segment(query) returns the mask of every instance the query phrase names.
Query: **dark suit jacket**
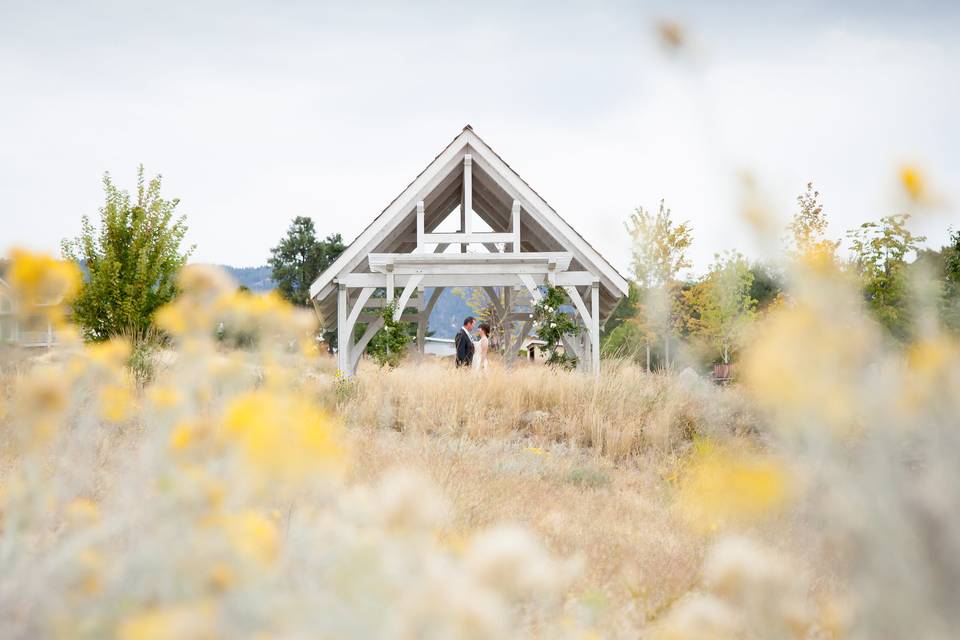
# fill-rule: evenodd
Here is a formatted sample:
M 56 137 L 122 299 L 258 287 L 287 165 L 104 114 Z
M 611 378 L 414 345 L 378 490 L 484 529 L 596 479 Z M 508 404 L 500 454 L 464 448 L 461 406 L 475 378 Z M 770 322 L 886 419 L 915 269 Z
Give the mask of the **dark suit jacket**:
M 462 328 L 457 333 L 455 337 L 456 355 L 456 366 L 471 366 L 475 348 L 474 343 Z

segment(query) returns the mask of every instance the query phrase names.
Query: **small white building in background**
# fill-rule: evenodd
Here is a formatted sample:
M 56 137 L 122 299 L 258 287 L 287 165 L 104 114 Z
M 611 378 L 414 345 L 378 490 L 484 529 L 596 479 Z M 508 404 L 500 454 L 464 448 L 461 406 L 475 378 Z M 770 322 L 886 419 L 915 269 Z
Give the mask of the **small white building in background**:
M 33 348 L 48 348 L 54 346 L 57 342 L 57 332 L 49 319 L 41 315 L 25 320 L 19 317 L 11 286 L 0 276 L 0 345 L 10 345 Z

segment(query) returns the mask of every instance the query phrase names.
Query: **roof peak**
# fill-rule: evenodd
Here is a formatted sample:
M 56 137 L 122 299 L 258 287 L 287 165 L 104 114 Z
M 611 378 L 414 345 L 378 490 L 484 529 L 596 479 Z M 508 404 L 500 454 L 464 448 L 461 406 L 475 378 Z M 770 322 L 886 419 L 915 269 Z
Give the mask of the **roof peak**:
M 472 126 L 468 123 L 463 128 L 464 131 L 468 130 L 473 131 L 473 130 Z

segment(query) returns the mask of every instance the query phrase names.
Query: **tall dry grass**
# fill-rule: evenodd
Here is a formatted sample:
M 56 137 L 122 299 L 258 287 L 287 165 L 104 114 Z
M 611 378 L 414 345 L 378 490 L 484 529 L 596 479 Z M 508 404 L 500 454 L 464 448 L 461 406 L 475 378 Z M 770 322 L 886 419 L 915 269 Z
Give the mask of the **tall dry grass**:
M 720 438 L 757 432 L 760 426 L 754 411 L 737 390 L 719 390 L 703 379 L 651 374 L 626 362 L 605 362 L 600 380 L 586 374 L 569 373 L 543 366 L 522 365 L 509 369 L 495 363 L 487 372 L 454 369 L 452 362 L 432 359 L 419 363 L 410 363 L 394 370 L 366 366 L 358 377 L 356 387 L 338 407 L 347 424 L 363 426 L 373 425 L 405 432 L 465 435 L 475 439 L 498 438 L 526 438 L 543 445 L 558 443 L 577 449 L 585 449 L 615 461 L 627 462 L 650 450 L 660 454 L 682 453 L 696 437 Z

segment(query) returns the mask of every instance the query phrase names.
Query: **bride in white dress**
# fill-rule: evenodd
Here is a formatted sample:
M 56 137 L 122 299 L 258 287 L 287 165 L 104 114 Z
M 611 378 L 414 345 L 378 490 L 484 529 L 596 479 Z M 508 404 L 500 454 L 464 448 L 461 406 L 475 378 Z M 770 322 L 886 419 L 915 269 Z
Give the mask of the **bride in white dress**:
M 488 357 L 489 351 L 489 347 L 490 325 L 486 323 L 482 323 L 479 327 L 479 331 L 480 337 L 478 342 L 475 356 L 473 361 L 475 370 L 486 370 L 489 365 L 489 361 Z

